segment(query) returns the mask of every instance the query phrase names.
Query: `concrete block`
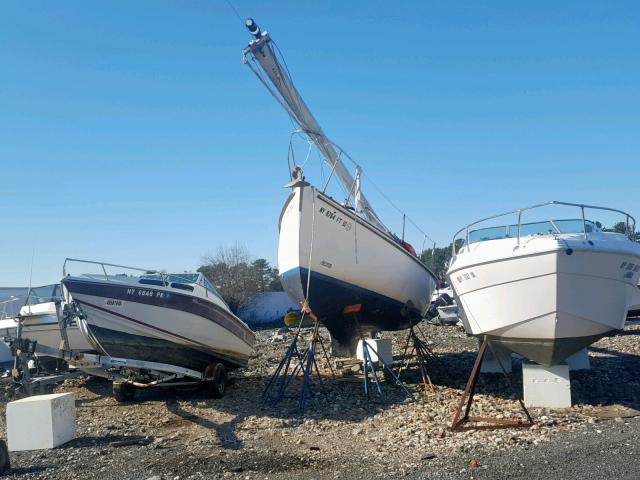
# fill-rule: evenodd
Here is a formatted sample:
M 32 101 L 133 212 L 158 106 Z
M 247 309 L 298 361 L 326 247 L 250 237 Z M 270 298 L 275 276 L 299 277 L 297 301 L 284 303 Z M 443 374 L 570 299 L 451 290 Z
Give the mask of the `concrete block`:
M 76 438 L 76 422 L 75 399 L 72 393 L 55 394 L 34 396 L 7 403 L 6 411 L 6 424 L 8 447 L 10 451 L 36 450 L 53 448 Z
M 570 371 L 583 370 L 590 370 L 590 362 L 587 349 L 585 348 L 568 357 L 565 361 L 569 367 Z
M 532 362 L 524 361 L 522 365 L 524 400 L 526 407 L 555 408 L 567 408 L 571 407 L 571 397 L 570 374 L 568 365 L 564 363 L 550 367 L 546 367 Z
M 360 340 L 357 347 L 356 356 L 359 360 L 364 360 L 363 343 L 366 341 L 370 348 L 368 349 L 372 362 L 378 362 L 380 358 L 389 368 L 393 362 L 392 343 L 391 339 L 367 339 L 365 340 Z
M 481 368 L 481 373 L 504 373 L 497 360 L 499 360 L 507 374 L 512 372 L 512 352 L 509 350 L 499 345 L 492 344 L 493 352 L 488 346 Z M 495 352 L 495 355 L 492 353 Z

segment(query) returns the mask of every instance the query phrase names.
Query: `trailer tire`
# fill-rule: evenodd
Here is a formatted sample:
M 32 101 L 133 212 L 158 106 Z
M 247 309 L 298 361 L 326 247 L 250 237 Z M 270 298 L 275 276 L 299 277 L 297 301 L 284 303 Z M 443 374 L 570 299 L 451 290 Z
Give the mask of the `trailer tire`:
M 206 369 L 204 375 L 205 380 L 204 387 L 205 394 L 210 398 L 219 398 L 223 397 L 226 391 L 227 379 L 227 374 L 224 365 L 218 363 L 216 364 L 210 364 Z
M 127 383 L 123 382 L 113 382 L 113 394 L 116 401 L 120 403 L 128 402 L 134 399 L 135 393 L 135 388 L 131 385 Z

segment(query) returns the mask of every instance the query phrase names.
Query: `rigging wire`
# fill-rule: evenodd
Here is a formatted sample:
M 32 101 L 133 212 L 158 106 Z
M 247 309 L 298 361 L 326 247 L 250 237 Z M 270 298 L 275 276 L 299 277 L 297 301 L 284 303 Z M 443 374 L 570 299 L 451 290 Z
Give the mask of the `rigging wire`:
M 245 23 L 237 10 L 231 2 L 230 0 L 225 0 L 228 5 L 230 8 L 235 14 L 235 15 L 238 19 L 244 28 L 245 24 Z
M 247 61 L 246 63 L 262 84 L 273 97 L 283 108 L 288 115 L 294 127 L 301 125 L 295 110 L 288 105 L 283 97 L 272 88 L 266 78 L 265 79 L 258 69 L 253 66 Z M 301 133 L 305 133 L 310 140 L 317 145 L 321 141 L 338 149 L 342 158 L 342 153 L 355 167 L 359 167 L 358 163 L 343 149 L 323 134 L 299 128 L 296 130 Z M 429 240 L 435 241 L 414 222 L 403 210 L 399 208 L 365 172 L 361 168 L 361 173 L 367 180 L 389 204 L 393 208 L 404 216 L 406 220 Z M 284 56 L 276 43 L 270 38 L 270 42 L 274 44 L 278 54 L 285 68 L 284 71 L 277 66 L 282 78 L 286 75 L 293 86 L 293 81 Z M 350 196 L 353 185 L 350 190 L 339 182 L 343 189 L 345 194 Z M 234 11 L 240 20 L 241 19 L 237 11 L 232 5 L 229 0 L 225 0 Z M 255 57 L 251 55 L 251 61 L 257 64 Z M 296 99 L 295 107 L 302 110 Z M 376 214 L 369 209 L 367 210 L 376 218 Z M 378 219 L 379 223 L 384 226 L 382 221 Z M 309 157 L 307 156 L 305 164 Z

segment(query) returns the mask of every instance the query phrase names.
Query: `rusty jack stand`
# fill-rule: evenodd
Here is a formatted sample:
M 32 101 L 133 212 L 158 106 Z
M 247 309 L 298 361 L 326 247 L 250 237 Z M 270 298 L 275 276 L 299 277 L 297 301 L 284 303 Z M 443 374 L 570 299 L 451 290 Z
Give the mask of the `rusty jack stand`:
M 473 417 L 469 416 L 480 371 L 481 366 L 488 348 L 492 351 L 502 370 L 504 375 L 508 382 L 513 393 L 515 393 L 515 389 L 513 384 L 498 356 L 496 356 L 489 338 L 485 335 L 475 361 L 471 374 L 468 380 L 463 394 L 456 410 L 451 429 L 455 431 L 472 430 L 484 430 L 508 428 L 523 428 L 532 426 L 534 422 L 522 400 L 518 396 L 518 401 L 523 411 L 527 418 L 527 422 L 523 422 L 519 420 L 510 420 L 482 417 Z M 468 422 L 481 422 L 486 425 L 467 425 Z M 466 405 L 464 412 L 464 416 L 460 419 L 465 401 Z
M 403 351 L 403 357 L 405 360 L 403 364 L 400 368 L 397 375 L 399 379 L 402 372 L 408 370 L 410 359 L 415 356 L 421 375 L 424 388 L 427 394 L 429 390 L 432 392 L 436 392 L 428 372 L 428 365 L 430 361 L 437 361 L 438 359 L 432 350 L 428 347 L 427 343 L 418 336 L 415 330 L 417 326 L 412 325 L 409 330 L 409 333 Z

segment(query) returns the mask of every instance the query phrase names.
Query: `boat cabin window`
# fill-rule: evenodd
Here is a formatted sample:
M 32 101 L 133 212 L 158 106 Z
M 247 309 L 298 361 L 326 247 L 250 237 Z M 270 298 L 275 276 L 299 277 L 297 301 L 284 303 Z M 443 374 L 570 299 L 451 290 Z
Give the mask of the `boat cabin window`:
M 184 283 L 172 282 L 171 285 L 172 288 L 174 288 L 187 291 L 193 291 L 194 289 L 195 288 L 191 285 L 185 284 Z
M 170 282 L 176 282 L 189 284 L 193 283 L 197 283 L 200 275 L 196 273 L 184 273 L 180 274 L 170 274 L 166 276 Z
M 150 285 L 165 286 L 167 285 L 167 283 L 161 280 L 157 279 L 141 278 L 138 283 Z
M 167 282 L 164 281 L 161 275 L 157 274 L 147 274 L 149 275 L 144 275 L 140 278 L 138 282 L 142 284 L 151 285 L 163 286 L 167 286 Z

